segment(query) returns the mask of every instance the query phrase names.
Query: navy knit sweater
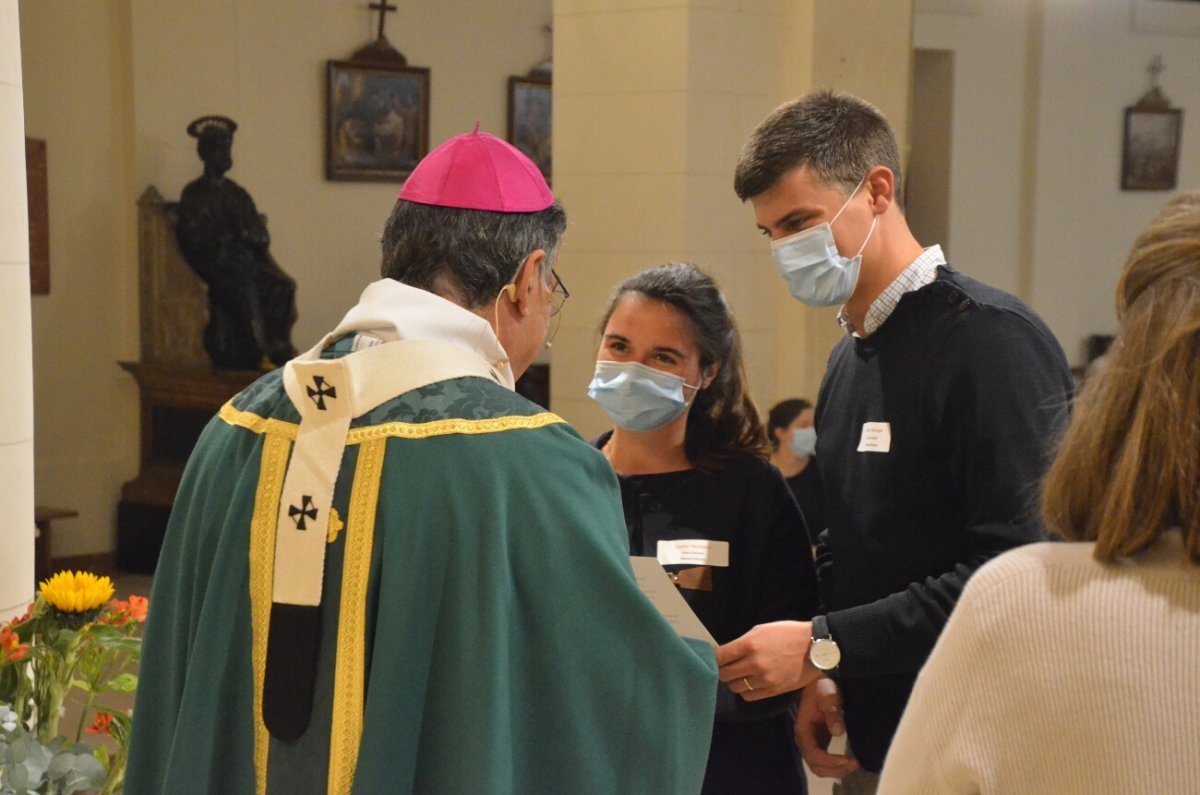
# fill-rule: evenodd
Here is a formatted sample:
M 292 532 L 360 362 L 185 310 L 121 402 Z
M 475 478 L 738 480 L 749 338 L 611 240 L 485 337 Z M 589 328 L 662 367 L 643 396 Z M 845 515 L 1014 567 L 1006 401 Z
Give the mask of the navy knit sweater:
M 1035 514 L 1038 483 L 1065 415 L 1074 385 L 1062 350 L 1044 323 L 1017 298 L 941 267 L 935 282 L 903 296 L 883 326 L 867 339 L 845 337 L 834 347 L 821 388 L 817 407 L 818 460 L 826 501 L 826 528 L 819 538 L 817 566 L 831 633 L 842 649 L 841 678 L 848 735 L 856 756 L 866 770 L 878 772 L 918 672 L 932 648 L 969 576 L 983 563 L 1003 550 L 1044 538 Z M 865 423 L 887 423 L 890 449 L 859 452 Z

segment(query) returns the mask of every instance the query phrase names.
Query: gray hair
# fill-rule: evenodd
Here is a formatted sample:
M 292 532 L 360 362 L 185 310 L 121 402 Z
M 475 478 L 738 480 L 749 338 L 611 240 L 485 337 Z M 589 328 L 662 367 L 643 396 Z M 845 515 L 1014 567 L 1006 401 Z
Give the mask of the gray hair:
M 821 182 L 830 186 L 841 186 L 847 194 L 877 165 L 887 166 L 893 172 L 895 201 L 903 209 L 900 161 L 895 134 L 883 114 L 870 103 L 846 93 L 824 90 L 811 93 L 780 106 L 758 125 L 745 144 L 735 169 L 734 190 L 743 202 L 773 188 L 787 173 L 806 164 Z
M 441 295 L 473 310 L 494 301 L 503 287 L 513 281 L 520 265 L 533 252 L 541 248 L 547 253 L 540 274 L 546 284 L 566 227 L 566 213 L 557 199 L 548 209 L 529 213 L 505 213 L 434 206 L 398 200 L 386 224 L 382 240 L 382 276 Z

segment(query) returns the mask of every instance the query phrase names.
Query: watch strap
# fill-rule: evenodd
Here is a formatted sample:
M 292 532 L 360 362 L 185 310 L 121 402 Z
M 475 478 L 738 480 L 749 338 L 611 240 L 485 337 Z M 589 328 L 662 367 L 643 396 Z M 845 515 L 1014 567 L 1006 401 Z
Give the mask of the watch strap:
M 827 617 L 824 615 L 817 615 L 812 618 L 811 625 L 812 629 L 811 633 L 814 640 L 819 639 L 831 639 L 831 635 L 829 631 Z

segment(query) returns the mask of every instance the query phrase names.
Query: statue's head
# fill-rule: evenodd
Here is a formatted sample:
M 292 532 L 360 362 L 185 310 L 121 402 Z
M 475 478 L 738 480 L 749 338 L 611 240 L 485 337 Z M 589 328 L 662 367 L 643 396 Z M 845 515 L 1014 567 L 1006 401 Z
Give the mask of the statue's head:
M 197 150 L 200 159 L 206 164 L 207 170 L 222 174 L 229 170 L 232 165 L 231 149 L 233 134 L 238 125 L 228 117 L 214 115 L 201 117 L 193 121 L 187 128 L 188 134 L 198 139 Z

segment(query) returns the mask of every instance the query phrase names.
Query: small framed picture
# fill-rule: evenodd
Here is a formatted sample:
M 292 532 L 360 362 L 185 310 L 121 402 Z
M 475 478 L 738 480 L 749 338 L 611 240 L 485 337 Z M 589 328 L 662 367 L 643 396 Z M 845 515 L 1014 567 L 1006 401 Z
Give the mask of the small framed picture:
M 331 180 L 378 181 L 403 181 L 427 152 L 429 116 L 429 69 L 417 67 L 345 61 L 329 61 L 327 65 L 327 120 L 326 177 Z
M 550 79 L 531 75 L 522 77 L 509 77 L 508 108 L 508 140 L 537 164 L 546 180 L 550 183 L 552 170 L 551 151 L 552 86 Z
M 25 137 L 25 148 L 28 212 L 30 282 L 32 295 L 44 295 L 50 293 L 49 252 L 47 151 L 45 140 Z
M 1182 110 L 1167 108 L 1146 108 L 1134 106 L 1125 109 L 1121 188 L 1125 190 L 1171 190 L 1176 188 L 1180 153 Z

